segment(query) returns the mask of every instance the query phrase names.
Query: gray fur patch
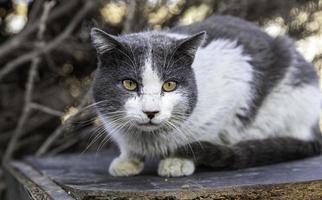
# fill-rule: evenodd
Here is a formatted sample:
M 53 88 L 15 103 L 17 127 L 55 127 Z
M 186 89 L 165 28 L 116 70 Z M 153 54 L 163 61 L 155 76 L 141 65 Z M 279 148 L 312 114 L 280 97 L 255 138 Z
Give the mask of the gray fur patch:
M 296 50 L 294 53 L 294 57 L 293 59 L 295 60 L 293 66 L 294 70 L 291 74 L 289 82 L 289 84 L 295 87 L 298 87 L 308 85 L 314 85 L 318 86 L 319 84 L 319 79 L 317 73 L 312 65 L 306 61 L 304 59 Z
M 231 143 L 227 137 L 227 133 L 225 132 L 221 132 L 220 134 L 219 132 L 219 136 L 218 134 L 220 141 L 221 139 L 222 144 L 226 145 L 230 145 Z

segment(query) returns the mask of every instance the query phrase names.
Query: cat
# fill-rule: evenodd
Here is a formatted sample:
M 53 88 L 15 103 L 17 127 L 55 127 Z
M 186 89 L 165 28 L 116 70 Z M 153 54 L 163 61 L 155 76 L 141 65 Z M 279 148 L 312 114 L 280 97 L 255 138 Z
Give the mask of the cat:
M 293 46 L 292 42 L 286 37 L 272 37 L 262 31 L 255 24 L 230 16 L 213 16 L 204 21 L 186 26 L 179 26 L 166 31 L 149 31 L 118 36 L 110 35 L 95 27 L 91 31 L 92 43 L 97 52 L 98 66 L 93 82 L 93 96 L 96 103 L 96 109 L 106 131 L 119 147 L 120 155 L 111 162 L 108 172 L 114 176 L 127 176 L 136 175 L 143 171 L 145 159 L 160 159 L 157 170 L 160 176 L 175 177 L 192 175 L 198 165 L 203 165 L 217 169 L 235 169 L 276 163 L 321 154 L 321 136 L 319 128 L 319 117 L 321 101 L 318 76 L 311 64 L 307 62 Z

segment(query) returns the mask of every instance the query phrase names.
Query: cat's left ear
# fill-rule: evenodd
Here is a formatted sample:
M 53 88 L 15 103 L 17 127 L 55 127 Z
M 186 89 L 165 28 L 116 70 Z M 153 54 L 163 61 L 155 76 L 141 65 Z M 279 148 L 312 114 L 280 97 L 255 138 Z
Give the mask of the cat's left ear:
M 96 28 L 92 28 L 90 33 L 93 46 L 96 48 L 97 52 L 97 53 L 101 55 L 105 53 L 113 50 L 117 48 L 119 48 L 123 46 L 118 40 L 117 37 L 109 34 L 100 29 Z
M 202 31 L 187 38 L 183 39 L 180 42 L 177 48 L 176 47 L 176 52 L 182 55 L 183 54 L 185 54 L 191 57 L 192 58 L 194 58 L 195 54 L 198 49 L 203 43 L 205 40 L 206 36 L 206 32 L 204 31 Z

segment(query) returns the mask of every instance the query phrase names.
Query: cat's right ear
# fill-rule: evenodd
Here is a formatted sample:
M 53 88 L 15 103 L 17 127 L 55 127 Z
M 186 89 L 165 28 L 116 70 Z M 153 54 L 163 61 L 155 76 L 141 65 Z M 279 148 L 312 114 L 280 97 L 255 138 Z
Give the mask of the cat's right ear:
M 95 47 L 98 54 L 101 55 L 114 49 L 122 47 L 122 45 L 117 39 L 117 37 L 112 35 L 108 34 L 102 30 L 97 28 L 92 28 L 91 31 L 90 36 L 91 34 L 91 40 L 94 47 Z

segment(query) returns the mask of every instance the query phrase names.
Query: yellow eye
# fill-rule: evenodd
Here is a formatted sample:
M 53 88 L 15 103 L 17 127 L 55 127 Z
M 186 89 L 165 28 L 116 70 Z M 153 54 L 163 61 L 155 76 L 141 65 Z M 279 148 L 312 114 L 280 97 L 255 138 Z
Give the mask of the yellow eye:
M 163 90 L 167 92 L 170 92 L 175 90 L 177 86 L 177 83 L 173 81 L 169 81 L 169 82 L 164 83 L 162 87 Z
M 125 80 L 121 83 L 123 83 L 124 88 L 130 91 L 133 91 L 137 89 L 137 83 L 132 80 Z

